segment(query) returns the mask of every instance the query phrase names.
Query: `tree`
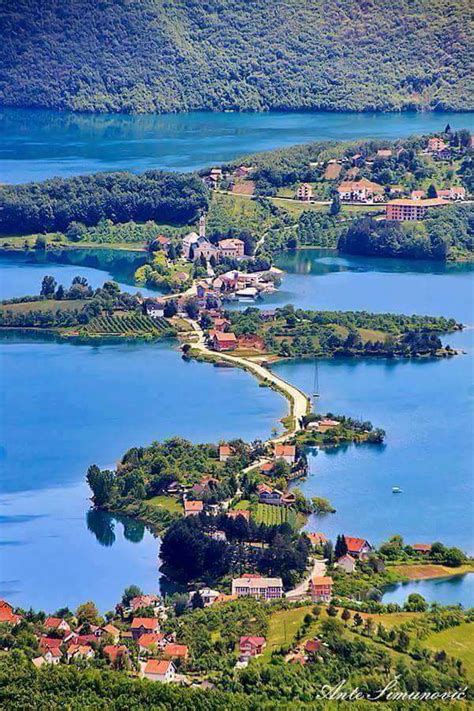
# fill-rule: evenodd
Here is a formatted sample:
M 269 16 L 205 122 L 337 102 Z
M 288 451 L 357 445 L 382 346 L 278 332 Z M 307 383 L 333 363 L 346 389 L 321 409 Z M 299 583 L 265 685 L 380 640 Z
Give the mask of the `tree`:
M 427 190 L 427 197 L 431 199 L 436 198 L 437 198 L 437 192 L 436 187 L 432 184 L 430 184 Z
M 199 590 L 197 590 L 192 597 L 191 601 L 191 605 L 193 609 L 203 609 L 204 607 L 204 601 L 201 594 Z
M 336 560 L 337 560 L 346 554 L 348 549 L 347 546 L 344 535 L 338 535 L 337 538 L 335 548 L 335 556 Z
M 91 465 L 88 469 L 86 479 L 88 484 L 92 491 L 95 504 L 100 507 L 107 503 L 111 494 L 114 482 L 114 474 L 109 470 L 101 471 L 97 465 Z
M 185 308 L 186 312 L 189 318 L 193 320 L 197 320 L 199 316 L 199 306 L 196 299 L 189 299 L 186 301 Z
M 174 317 L 177 313 L 178 309 L 177 308 L 176 302 L 173 300 L 167 300 L 164 307 L 164 317 L 166 318 L 170 318 Z
M 55 295 L 55 299 L 58 300 L 62 300 L 64 297 L 65 291 L 63 286 L 61 285 L 59 285 L 56 291 Z
M 332 617 L 336 617 L 338 613 L 338 609 L 334 606 L 333 605 L 329 605 L 327 608 L 327 612 L 328 616 Z
M 330 566 L 334 561 L 334 553 L 332 541 L 329 540 L 324 543 L 323 548 L 323 555 L 324 557 L 327 561 Z
M 411 593 L 408 597 L 404 607 L 407 611 L 418 612 L 425 612 L 428 606 L 426 601 L 424 597 L 420 594 L 416 593 Z
M 347 627 L 347 623 L 351 618 L 351 613 L 349 609 L 345 608 L 344 609 L 341 614 L 341 618 L 343 619 Z
M 34 245 L 34 249 L 39 250 L 45 250 L 47 246 L 47 241 L 45 236 L 43 235 L 38 235 L 35 241 Z
M 79 624 L 83 624 L 96 625 L 100 623 L 99 613 L 96 606 L 93 601 L 89 601 L 82 604 L 77 608 L 76 612 L 76 616 L 78 620 Z
M 353 618 L 353 620 L 354 626 L 358 627 L 362 625 L 363 623 L 363 619 L 359 613 L 357 612 L 356 612 Z
M 330 215 L 335 216 L 339 214 L 341 210 L 341 203 L 340 198 L 338 193 L 336 193 L 333 198 L 330 208 Z
M 139 596 L 143 594 L 141 589 L 135 585 L 131 585 L 125 589 L 122 596 L 122 603 L 126 608 L 132 599 Z
M 54 296 L 57 284 L 57 283 L 53 276 L 48 275 L 43 278 L 42 283 L 40 295 L 50 299 Z

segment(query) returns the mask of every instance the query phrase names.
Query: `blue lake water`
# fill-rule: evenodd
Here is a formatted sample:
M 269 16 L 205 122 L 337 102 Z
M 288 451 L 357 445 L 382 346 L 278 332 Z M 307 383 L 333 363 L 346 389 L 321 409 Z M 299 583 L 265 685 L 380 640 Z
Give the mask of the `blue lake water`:
M 413 134 L 441 131 L 448 121 L 452 128 L 468 128 L 473 126 L 472 114 L 466 113 L 335 113 L 288 113 L 274 112 L 261 114 L 196 112 L 172 115 L 106 115 L 78 114 L 35 109 L 0 108 L 0 182 L 18 183 L 58 176 L 65 176 L 107 170 L 127 170 L 140 171 L 153 168 L 188 171 L 212 164 L 218 164 L 253 152 L 318 140 L 332 139 L 383 138 L 392 139 Z
M 143 528 L 102 515 L 88 517 L 88 493 L 82 479 L 89 463 L 111 465 L 128 447 L 178 433 L 198 441 L 238 436 L 249 438 L 267 435 L 286 407 L 273 391 L 258 388 L 252 378 L 236 370 L 216 369 L 204 364 L 184 363 L 174 348 L 164 344 L 88 346 L 26 341 L 15 337 L 1 342 L 2 394 L 2 495 L 0 513 L 0 593 L 21 604 L 52 608 L 94 597 L 104 610 L 112 605 L 124 586 L 132 582 L 156 590 L 158 544 Z M 449 336 L 449 342 L 468 351 L 468 355 L 445 361 L 388 362 L 383 360 L 327 361 L 319 364 L 320 408 L 366 417 L 389 432 L 384 447 L 355 447 L 321 452 L 310 458 L 311 473 L 302 488 L 309 495 L 328 496 L 337 508 L 336 515 L 311 519 L 308 527 L 335 535 L 341 531 L 366 536 L 377 543 L 393 533 L 402 533 L 410 542 L 440 540 L 472 550 L 472 477 L 474 457 L 472 442 L 472 333 L 468 331 Z M 281 260 L 286 270 L 281 292 L 271 298 L 276 302 L 316 308 L 354 308 L 452 315 L 466 323 L 473 323 L 472 266 L 340 257 L 323 250 L 306 250 Z M 22 292 L 35 292 L 44 273 L 54 273 L 57 279 L 71 265 L 16 263 L 13 258 L 0 260 L 4 299 L 20 280 Z M 313 380 L 313 363 L 302 361 L 273 366 L 286 377 L 311 392 Z M 113 276 L 129 289 L 127 264 L 107 272 L 80 267 L 81 255 L 76 253 L 73 273 L 86 273 L 94 286 Z M 458 601 L 460 588 L 452 585 L 450 602 Z M 391 494 L 394 483 L 405 490 L 400 497 Z
M 443 605 L 448 605 L 453 604 L 453 602 L 461 604 L 464 608 L 472 607 L 474 603 L 474 574 L 468 574 L 446 578 L 440 578 L 436 579 L 412 581 L 392 586 L 386 590 L 383 596 L 383 602 L 386 603 L 394 602 L 399 604 L 403 604 L 411 593 L 416 593 L 420 594 L 429 602 L 436 602 Z

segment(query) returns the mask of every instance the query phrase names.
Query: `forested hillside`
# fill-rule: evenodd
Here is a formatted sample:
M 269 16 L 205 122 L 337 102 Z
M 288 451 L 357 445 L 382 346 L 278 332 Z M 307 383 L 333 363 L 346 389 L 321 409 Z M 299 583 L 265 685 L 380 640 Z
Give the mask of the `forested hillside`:
M 469 0 L 401 0 L 389 5 L 378 0 L 220 0 L 16 0 L 2 3 L 0 41 L 0 104 L 38 106 L 77 110 L 142 112 L 205 109 L 263 110 L 270 109 L 381 110 L 430 107 L 468 109 L 474 105 L 469 90 L 468 58 L 472 16 Z

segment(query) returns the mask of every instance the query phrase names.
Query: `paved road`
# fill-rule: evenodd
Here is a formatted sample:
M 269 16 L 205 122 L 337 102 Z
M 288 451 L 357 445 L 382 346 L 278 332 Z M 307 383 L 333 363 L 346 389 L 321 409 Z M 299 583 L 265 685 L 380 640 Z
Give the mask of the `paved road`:
M 219 359 L 236 365 L 242 367 L 256 375 L 258 379 L 267 381 L 273 384 L 287 399 L 290 403 L 291 413 L 295 420 L 295 424 L 294 428 L 283 435 L 272 440 L 274 443 L 288 438 L 288 436 L 301 429 L 299 422 L 300 418 L 307 414 L 310 404 L 310 400 L 306 394 L 277 375 L 265 367 L 246 358 L 232 355 L 228 353 L 217 353 L 206 347 L 204 333 L 200 327 L 195 321 L 189 320 L 189 322 L 198 336 L 198 340 L 192 346 L 200 351 L 215 357 L 218 355 Z
M 309 583 L 311 579 L 316 576 L 324 576 L 326 571 L 326 560 L 315 559 L 311 571 L 297 587 L 287 592 L 285 597 L 292 599 L 298 599 L 306 595 L 308 592 Z

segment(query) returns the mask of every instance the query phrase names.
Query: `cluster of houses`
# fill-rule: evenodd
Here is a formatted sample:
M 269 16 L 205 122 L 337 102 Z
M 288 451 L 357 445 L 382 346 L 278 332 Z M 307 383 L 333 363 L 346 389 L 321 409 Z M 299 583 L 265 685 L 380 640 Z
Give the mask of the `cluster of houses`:
M 465 200 L 466 196 L 465 188 L 461 186 L 451 186 L 445 189 L 438 189 L 436 197 L 426 198 L 424 191 L 420 190 L 414 190 L 409 197 L 406 188 L 402 185 L 392 185 L 387 188 L 366 178 L 358 177 L 359 169 L 362 165 L 371 166 L 375 160 L 384 160 L 392 157 L 393 153 L 392 149 L 379 149 L 374 156 L 366 158 L 359 153 L 341 160 L 331 160 L 327 163 L 324 178 L 328 180 L 336 180 L 341 172 L 344 163 L 350 162 L 351 166 L 345 175 L 345 180 L 338 185 L 336 189 L 340 199 L 344 203 L 372 205 L 385 202 L 386 220 L 406 221 L 424 219 L 428 208 L 445 206 L 453 202 Z M 442 138 L 433 137 L 428 139 L 424 153 L 438 160 L 450 160 L 452 156 L 452 149 Z M 309 183 L 303 183 L 298 186 L 296 196 L 298 200 L 308 202 L 313 199 L 313 186 Z M 392 198 L 386 203 L 386 197 Z
M 197 295 L 199 299 L 210 297 L 219 300 L 230 300 L 237 299 L 243 301 L 253 300 L 264 294 L 273 293 L 276 289 L 274 281 L 276 276 L 279 274 L 279 270 L 272 267 L 267 270 L 250 273 L 237 270 L 231 270 L 218 276 L 212 276 L 202 280 L 197 283 Z
M 182 251 L 183 257 L 189 261 L 195 261 L 204 258 L 208 263 L 212 260 L 217 263 L 226 258 L 239 260 L 245 258 L 245 244 L 242 240 L 234 238 L 225 239 L 220 241 L 216 244 L 212 243 L 206 236 L 206 222 L 205 215 L 201 215 L 199 222 L 199 233 L 192 231 L 183 238 L 182 245 Z
M 246 195 L 252 196 L 255 189 L 255 183 L 251 179 L 254 168 L 251 166 L 240 165 L 231 171 L 227 171 L 221 168 L 217 167 L 212 168 L 209 173 L 203 176 L 202 180 L 207 187 L 215 190 L 221 188 L 224 180 L 226 184 L 225 188 L 235 194 Z
M 80 625 L 72 617 L 68 620 L 57 616 L 48 616 L 38 628 L 37 639 L 40 654 L 32 660 L 36 668 L 48 664 L 70 663 L 92 660 L 99 656 L 106 659 L 114 668 L 130 668 L 130 648 L 128 642 L 135 641 L 138 648 L 139 676 L 153 680 L 165 682 L 176 680 L 178 665 L 185 662 L 189 653 L 186 645 L 176 643 L 176 634 L 165 634 L 160 631 L 160 621 L 166 617 L 165 607 L 159 597 L 151 594 L 133 597 L 124 613 L 131 619 L 127 624 L 123 623 L 98 625 L 85 623 Z M 22 617 L 13 612 L 13 607 L 6 601 L 0 599 L 0 623 L 5 623 L 13 627 L 21 622 Z M 145 608 L 153 611 L 154 616 L 142 617 L 139 613 Z

